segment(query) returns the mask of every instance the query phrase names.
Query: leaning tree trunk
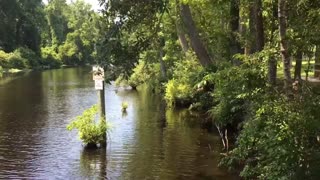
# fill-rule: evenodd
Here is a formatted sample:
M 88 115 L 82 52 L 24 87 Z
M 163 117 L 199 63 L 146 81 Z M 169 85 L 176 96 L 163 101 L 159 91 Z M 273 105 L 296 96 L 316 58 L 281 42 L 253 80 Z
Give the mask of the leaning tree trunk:
M 286 21 L 287 1 L 285 0 L 278 0 L 278 13 L 279 25 L 280 45 L 280 50 L 283 63 L 284 79 L 284 85 L 286 90 L 289 91 L 290 91 L 290 87 L 292 82 L 290 68 L 290 57 L 288 53 L 287 39 L 286 37 L 287 25 Z
M 302 57 L 303 55 L 301 50 L 300 49 L 297 51 L 296 58 L 296 62 L 294 74 L 294 80 L 298 80 L 299 81 L 301 80 L 301 76 L 302 62 Z
M 176 28 L 179 41 L 182 49 L 185 54 L 189 49 L 189 47 L 187 39 L 185 35 L 186 35 L 184 31 L 182 26 L 178 20 L 176 22 Z
M 182 19 L 189 35 L 192 47 L 195 52 L 196 56 L 198 57 L 199 61 L 202 66 L 207 66 L 213 63 L 203 43 L 200 38 L 197 28 L 193 19 L 189 5 L 185 4 L 181 4 L 180 11 Z

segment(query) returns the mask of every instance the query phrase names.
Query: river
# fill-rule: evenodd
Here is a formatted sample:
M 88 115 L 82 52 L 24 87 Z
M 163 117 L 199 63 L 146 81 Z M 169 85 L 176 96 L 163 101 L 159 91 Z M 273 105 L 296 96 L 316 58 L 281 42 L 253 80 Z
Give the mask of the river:
M 222 147 L 217 132 L 210 132 L 200 124 L 202 118 L 185 110 L 166 110 L 159 96 L 150 93 L 144 88 L 133 91 L 123 88 L 118 89 L 111 85 L 106 85 L 106 113 L 108 121 L 112 123 L 112 128 L 108 135 L 107 149 L 85 150 L 75 131 L 67 131 L 66 126 L 75 117 L 98 101 L 97 93 L 94 89 L 90 67 L 86 68 L 71 68 L 28 73 L 6 77 L 0 79 L 0 179 L 127 179 L 131 180 L 156 179 L 237 179 L 237 176 L 232 175 L 218 168 L 219 153 Z M 126 115 L 121 112 L 121 104 L 124 100 L 129 103 Z

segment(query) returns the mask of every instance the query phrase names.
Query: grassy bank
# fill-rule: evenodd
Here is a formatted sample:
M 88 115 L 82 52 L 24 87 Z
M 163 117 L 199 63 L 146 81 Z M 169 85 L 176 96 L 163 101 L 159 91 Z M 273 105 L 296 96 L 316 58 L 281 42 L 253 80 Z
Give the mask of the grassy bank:
M 306 77 L 306 73 L 308 70 L 308 76 L 310 77 L 314 77 L 314 66 L 315 62 L 314 60 L 310 61 L 310 67 L 308 67 L 308 62 L 307 60 L 303 60 L 302 63 L 302 67 L 301 71 L 302 69 L 301 75 L 302 77 Z M 283 65 L 282 63 L 278 63 L 277 77 L 282 79 L 284 77 L 283 70 Z M 290 71 L 291 69 L 291 74 L 295 73 L 294 72 L 295 64 L 296 66 L 296 61 L 292 61 L 292 65 Z

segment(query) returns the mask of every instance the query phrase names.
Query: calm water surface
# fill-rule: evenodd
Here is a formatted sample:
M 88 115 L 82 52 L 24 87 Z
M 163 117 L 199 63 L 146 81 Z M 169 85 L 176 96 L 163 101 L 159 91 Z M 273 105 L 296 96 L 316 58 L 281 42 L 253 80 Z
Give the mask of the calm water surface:
M 29 73 L 7 77 L 0 79 L 0 179 L 131 179 L 135 180 L 152 179 L 239 179 L 235 176 L 229 175 L 217 167 L 217 163 L 221 146 L 219 138 L 216 133 L 209 133 L 199 125 L 200 118 L 184 110 L 174 111 L 165 109 L 158 96 L 154 95 L 143 89 L 136 91 L 121 89 L 117 90 L 113 85 L 106 86 L 106 110 L 108 120 L 112 123 L 112 130 L 109 134 L 108 146 L 107 150 L 84 150 L 77 136 L 77 131 L 68 132 L 65 127 L 72 119 L 97 102 L 97 96 L 90 72 L 91 68 L 71 68 Z M 127 114 L 122 114 L 120 104 L 126 100 L 129 104 Z

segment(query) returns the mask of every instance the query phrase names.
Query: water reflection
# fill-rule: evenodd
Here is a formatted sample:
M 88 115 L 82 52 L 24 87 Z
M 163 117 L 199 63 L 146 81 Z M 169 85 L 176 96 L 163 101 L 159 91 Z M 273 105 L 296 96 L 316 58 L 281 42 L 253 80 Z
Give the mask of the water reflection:
M 205 178 L 210 179 L 220 178 L 225 179 L 231 179 L 236 178 L 228 175 L 217 167 L 217 161 L 218 153 L 221 148 L 220 142 L 216 135 L 209 134 L 207 130 L 200 128 L 199 119 L 200 115 L 194 114 L 191 116 L 189 111 L 185 110 L 176 110 L 166 109 L 159 96 L 153 94 L 144 89 L 139 89 L 139 92 L 118 91 L 118 96 L 128 98 L 132 94 L 136 93 L 130 101 L 134 109 L 129 110 L 126 123 L 127 125 L 131 121 L 135 121 L 128 127 L 135 129 L 128 132 L 135 134 L 131 134 L 125 139 L 119 139 L 116 132 L 110 136 L 117 138 L 111 143 L 116 147 L 111 148 L 110 163 L 121 164 L 118 168 L 123 169 L 121 173 L 112 175 L 111 177 L 116 177 L 120 179 L 201 179 Z M 119 129 L 126 130 L 126 127 L 120 126 L 124 124 L 119 122 L 119 127 L 116 123 L 115 132 Z M 211 142 L 207 139 L 211 137 L 214 141 Z M 112 165 L 110 168 L 115 169 Z
M 90 149 L 86 149 L 82 150 L 80 160 L 80 167 L 81 177 L 87 179 L 107 179 L 107 155 L 106 150 L 107 149 L 101 148 L 96 150 Z

